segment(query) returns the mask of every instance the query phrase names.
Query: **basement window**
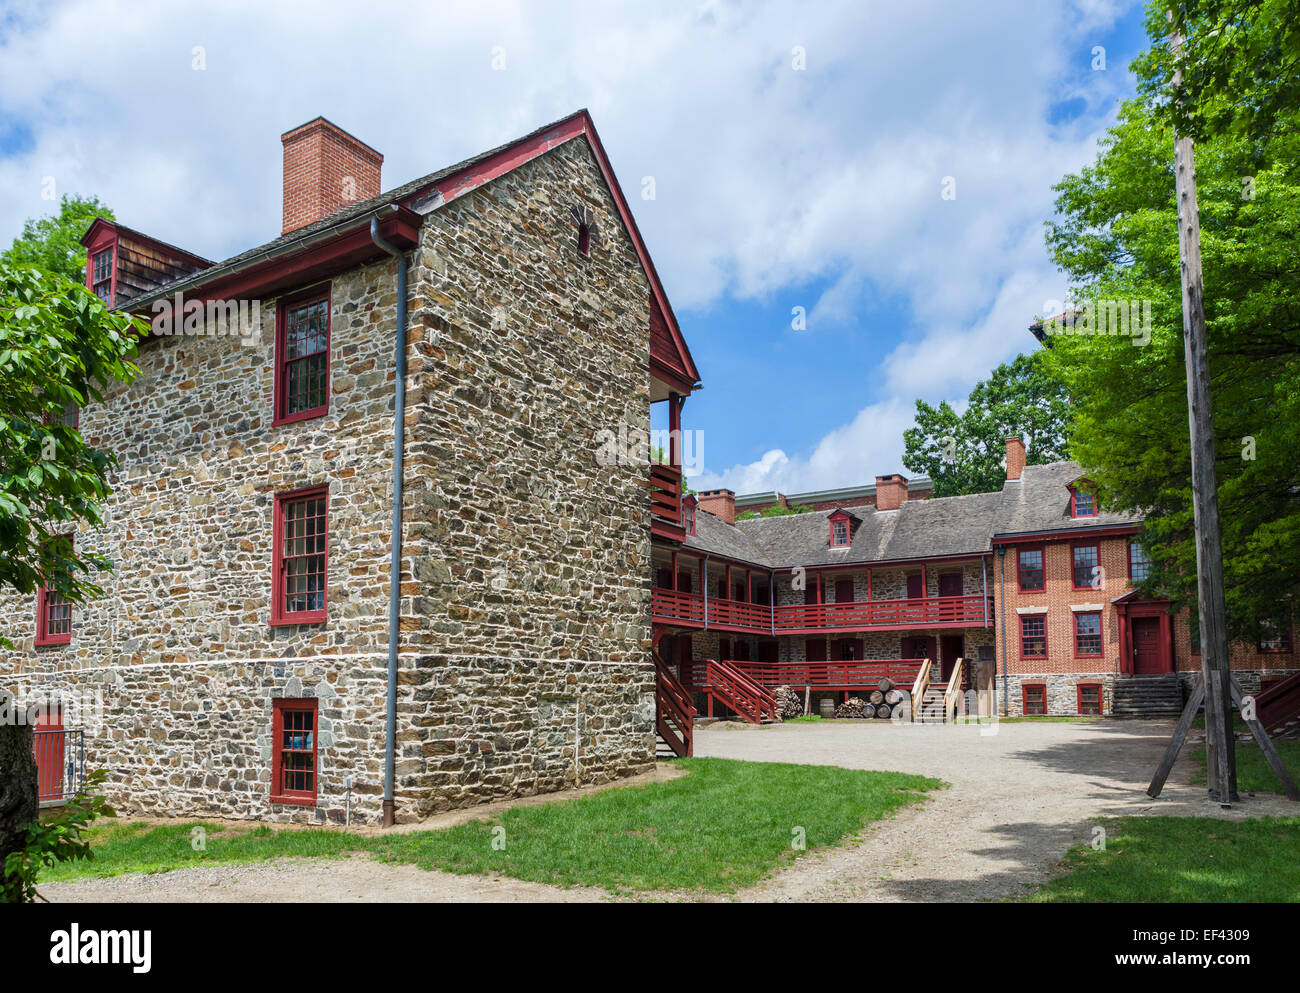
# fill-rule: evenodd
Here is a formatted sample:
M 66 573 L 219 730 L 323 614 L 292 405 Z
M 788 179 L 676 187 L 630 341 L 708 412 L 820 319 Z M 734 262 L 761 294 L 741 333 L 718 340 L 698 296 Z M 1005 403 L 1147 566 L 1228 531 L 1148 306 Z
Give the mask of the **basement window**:
M 271 800 L 275 802 L 315 806 L 317 798 L 317 701 L 313 699 L 278 699 L 273 702 L 273 771 Z
M 277 312 L 275 405 L 273 424 L 282 424 L 322 415 L 328 412 L 329 401 L 330 295 L 328 286 L 307 296 L 280 302 Z
M 274 550 L 274 586 L 271 617 L 271 625 L 322 623 L 326 621 L 328 542 L 328 487 L 323 486 L 276 495 L 273 530 Z
M 1045 684 L 1022 684 L 1022 711 L 1025 716 L 1047 716 L 1046 689 Z
M 1103 714 L 1103 700 L 1102 685 L 1098 683 L 1079 683 L 1077 689 L 1078 714 L 1082 715 L 1099 716 Z

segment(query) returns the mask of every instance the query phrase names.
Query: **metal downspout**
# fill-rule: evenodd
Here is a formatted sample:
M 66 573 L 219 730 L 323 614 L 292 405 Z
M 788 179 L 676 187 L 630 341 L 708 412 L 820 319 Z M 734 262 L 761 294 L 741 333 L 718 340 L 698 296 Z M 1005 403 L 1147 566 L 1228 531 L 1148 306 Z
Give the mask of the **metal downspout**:
M 382 823 L 385 828 L 395 824 L 396 691 L 398 674 L 398 641 L 400 633 L 400 587 L 404 450 L 404 420 L 406 379 L 407 313 L 407 265 L 404 253 L 383 239 L 379 234 L 377 218 L 372 217 L 370 227 L 371 241 L 398 261 L 397 290 L 397 324 L 395 350 L 393 489 L 390 578 L 384 792 L 382 806 Z
M 999 624 L 1002 646 L 1003 694 L 1003 716 L 1009 716 L 1007 657 L 1006 641 L 1007 637 L 1006 627 L 1005 582 L 1005 546 L 998 546 L 999 570 L 999 590 L 1000 612 Z

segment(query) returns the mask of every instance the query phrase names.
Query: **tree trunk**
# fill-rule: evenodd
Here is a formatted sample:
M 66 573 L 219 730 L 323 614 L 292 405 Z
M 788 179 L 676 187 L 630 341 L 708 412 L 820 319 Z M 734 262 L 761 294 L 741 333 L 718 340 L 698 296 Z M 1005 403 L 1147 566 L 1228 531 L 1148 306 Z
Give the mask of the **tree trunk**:
M 32 729 L 28 723 L 0 722 L 0 902 L 16 901 L 18 897 L 17 889 L 4 878 L 3 866 L 8 855 L 22 848 L 26 828 L 38 818 L 39 808 L 37 778 Z

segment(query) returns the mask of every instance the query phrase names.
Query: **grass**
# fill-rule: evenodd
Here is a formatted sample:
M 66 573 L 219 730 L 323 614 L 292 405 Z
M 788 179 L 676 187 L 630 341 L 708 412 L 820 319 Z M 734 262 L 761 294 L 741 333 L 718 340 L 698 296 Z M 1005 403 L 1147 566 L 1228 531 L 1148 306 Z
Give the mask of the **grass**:
M 1239 791 L 1257 793 L 1266 792 L 1281 793 L 1281 785 L 1256 744 L 1237 741 L 1235 750 L 1238 786 Z M 1285 739 L 1273 741 L 1283 762 L 1294 778 L 1300 777 L 1300 740 Z M 1184 747 L 1193 749 L 1193 757 L 1199 768 L 1192 774 L 1193 785 L 1202 785 L 1206 783 L 1206 755 L 1203 743 L 1199 745 L 1188 744 Z
M 144 824 L 109 825 L 94 832 L 94 860 L 60 866 L 45 881 L 83 876 L 111 876 L 126 872 L 158 872 L 199 865 L 246 863 L 285 857 L 335 858 L 363 852 L 378 860 L 462 873 L 493 874 L 564 886 L 590 885 L 617 891 L 702 890 L 725 893 L 752 884 L 799 855 L 798 841 L 808 850 L 834 845 L 868 824 L 944 785 L 938 780 L 900 773 L 714 759 L 679 759 L 691 775 L 638 787 L 615 788 L 568 801 L 509 809 L 489 820 L 477 820 L 442 830 L 368 836 L 335 829 L 286 830 L 207 824 L 207 851 L 193 852 L 189 841 L 196 822 L 159 826 Z
M 1235 822 L 1201 817 L 1129 817 L 1101 821 L 1107 833 L 1104 852 L 1083 844 L 1066 855 L 1067 874 L 1052 881 L 1026 899 L 1032 902 L 1131 902 L 1154 903 L 1197 902 L 1300 902 L 1300 818 L 1261 818 Z
M 820 722 L 826 720 L 822 715 L 809 713 L 788 719 L 785 723 L 795 723 L 800 722 L 807 723 Z

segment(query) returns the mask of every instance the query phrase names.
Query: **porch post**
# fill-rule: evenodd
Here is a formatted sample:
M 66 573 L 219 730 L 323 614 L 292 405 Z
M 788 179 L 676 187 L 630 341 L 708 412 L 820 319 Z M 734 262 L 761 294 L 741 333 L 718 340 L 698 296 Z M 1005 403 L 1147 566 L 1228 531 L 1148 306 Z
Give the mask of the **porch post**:
M 669 409 L 669 461 L 672 466 L 680 470 L 681 466 L 681 414 L 684 398 L 675 392 L 670 392 L 668 397 Z
M 708 630 L 709 620 L 708 567 L 709 557 L 706 555 L 700 560 L 701 592 L 703 599 L 703 616 L 704 630 Z
M 678 552 L 675 548 L 672 553 L 671 561 L 672 575 L 672 582 L 671 589 L 675 592 L 679 590 L 678 575 Z

